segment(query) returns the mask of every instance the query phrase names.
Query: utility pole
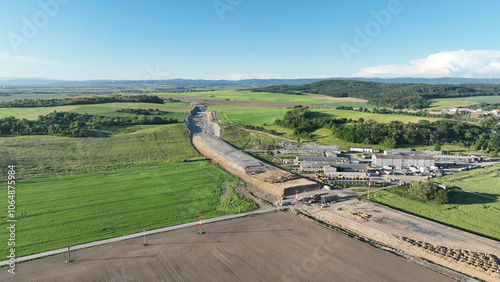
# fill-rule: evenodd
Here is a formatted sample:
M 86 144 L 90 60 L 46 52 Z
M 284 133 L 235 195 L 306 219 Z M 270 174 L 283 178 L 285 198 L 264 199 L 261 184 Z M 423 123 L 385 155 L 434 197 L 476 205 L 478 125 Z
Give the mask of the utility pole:
M 202 226 L 201 215 L 199 215 L 199 234 L 203 234 L 202 231 Z
M 371 179 L 369 176 L 368 183 L 368 200 L 370 200 L 370 195 L 371 183 Z
M 298 190 L 296 190 L 295 205 L 296 210 L 298 210 Z
M 66 262 L 67 263 L 68 263 L 72 262 L 70 256 L 70 246 L 67 246 L 67 254 L 68 258 Z

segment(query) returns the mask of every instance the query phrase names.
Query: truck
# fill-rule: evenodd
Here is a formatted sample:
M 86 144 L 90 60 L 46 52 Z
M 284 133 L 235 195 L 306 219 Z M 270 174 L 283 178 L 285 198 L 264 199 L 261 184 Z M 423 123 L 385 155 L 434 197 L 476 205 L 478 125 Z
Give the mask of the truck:
M 323 205 L 327 205 L 333 202 L 337 202 L 338 198 L 338 195 L 334 194 L 330 194 L 328 195 L 322 195 L 321 198 L 321 204 Z

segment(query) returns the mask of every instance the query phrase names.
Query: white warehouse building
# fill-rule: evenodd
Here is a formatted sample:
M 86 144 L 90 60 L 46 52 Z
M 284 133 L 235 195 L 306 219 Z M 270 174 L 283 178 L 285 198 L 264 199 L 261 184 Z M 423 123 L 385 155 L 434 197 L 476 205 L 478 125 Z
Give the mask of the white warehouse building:
M 372 165 L 379 167 L 390 166 L 398 168 L 408 167 L 412 166 L 417 167 L 428 167 L 435 166 L 435 161 L 434 157 L 426 155 L 385 155 L 374 154 L 372 157 Z

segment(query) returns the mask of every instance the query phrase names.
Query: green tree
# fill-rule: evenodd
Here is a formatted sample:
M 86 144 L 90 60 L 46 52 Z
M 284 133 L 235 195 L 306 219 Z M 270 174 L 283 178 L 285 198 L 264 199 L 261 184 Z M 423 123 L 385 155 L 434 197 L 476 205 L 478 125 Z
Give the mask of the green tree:
M 409 190 L 409 194 L 415 198 L 425 202 L 433 202 L 437 204 L 441 204 L 448 203 L 449 199 L 446 191 L 435 184 L 430 182 L 416 182 L 411 185 Z
M 435 152 L 436 151 L 441 151 L 442 146 L 441 145 L 438 141 L 437 143 L 435 143 L 433 148 Z

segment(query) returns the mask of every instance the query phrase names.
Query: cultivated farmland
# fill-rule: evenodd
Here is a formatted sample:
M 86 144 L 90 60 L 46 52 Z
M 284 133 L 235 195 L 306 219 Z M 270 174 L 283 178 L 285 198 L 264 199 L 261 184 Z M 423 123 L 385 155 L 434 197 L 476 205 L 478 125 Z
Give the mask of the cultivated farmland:
M 21 256 L 62 247 L 138 232 L 151 229 L 195 221 L 200 214 L 205 218 L 246 211 L 255 208 L 254 204 L 237 196 L 234 192 L 235 186 L 239 185 L 239 180 L 206 161 L 127 169 L 114 171 L 39 179 L 19 180 L 16 184 L 16 191 L 18 222 L 16 226 L 16 245 L 17 255 Z M 7 242 L 8 232 L 1 232 L 0 241 Z M 0 253 L 6 256 L 8 247 L 5 243 L 0 249 Z M 7 210 L 7 200 L 0 203 L 0 209 Z M 1 221 L 0 228 L 5 229 L 7 224 L 5 220 Z
M 194 99 L 219 100 L 255 102 L 260 102 L 273 103 L 309 105 L 331 107 L 339 106 L 366 107 L 374 107 L 365 103 L 357 102 L 350 102 L 346 103 L 336 100 L 332 100 L 330 96 L 307 94 L 309 95 L 294 95 L 278 93 L 241 91 L 234 91 L 228 90 L 226 91 L 218 91 L 196 92 L 174 94 L 170 93 L 164 94 L 173 97 L 183 97 L 185 100 L 190 98 Z
M 283 108 L 266 108 L 245 106 L 212 105 L 208 108 L 212 111 L 217 111 L 219 119 L 224 122 L 233 123 L 249 124 L 253 125 L 272 124 L 277 118 L 282 118 L 289 109 Z M 354 120 L 361 118 L 365 120 L 373 120 L 379 122 L 384 122 L 399 121 L 407 123 L 408 122 L 417 122 L 423 119 L 432 121 L 437 119 L 414 116 L 379 114 L 361 112 L 355 111 L 326 109 L 310 108 L 313 117 L 350 118 Z

